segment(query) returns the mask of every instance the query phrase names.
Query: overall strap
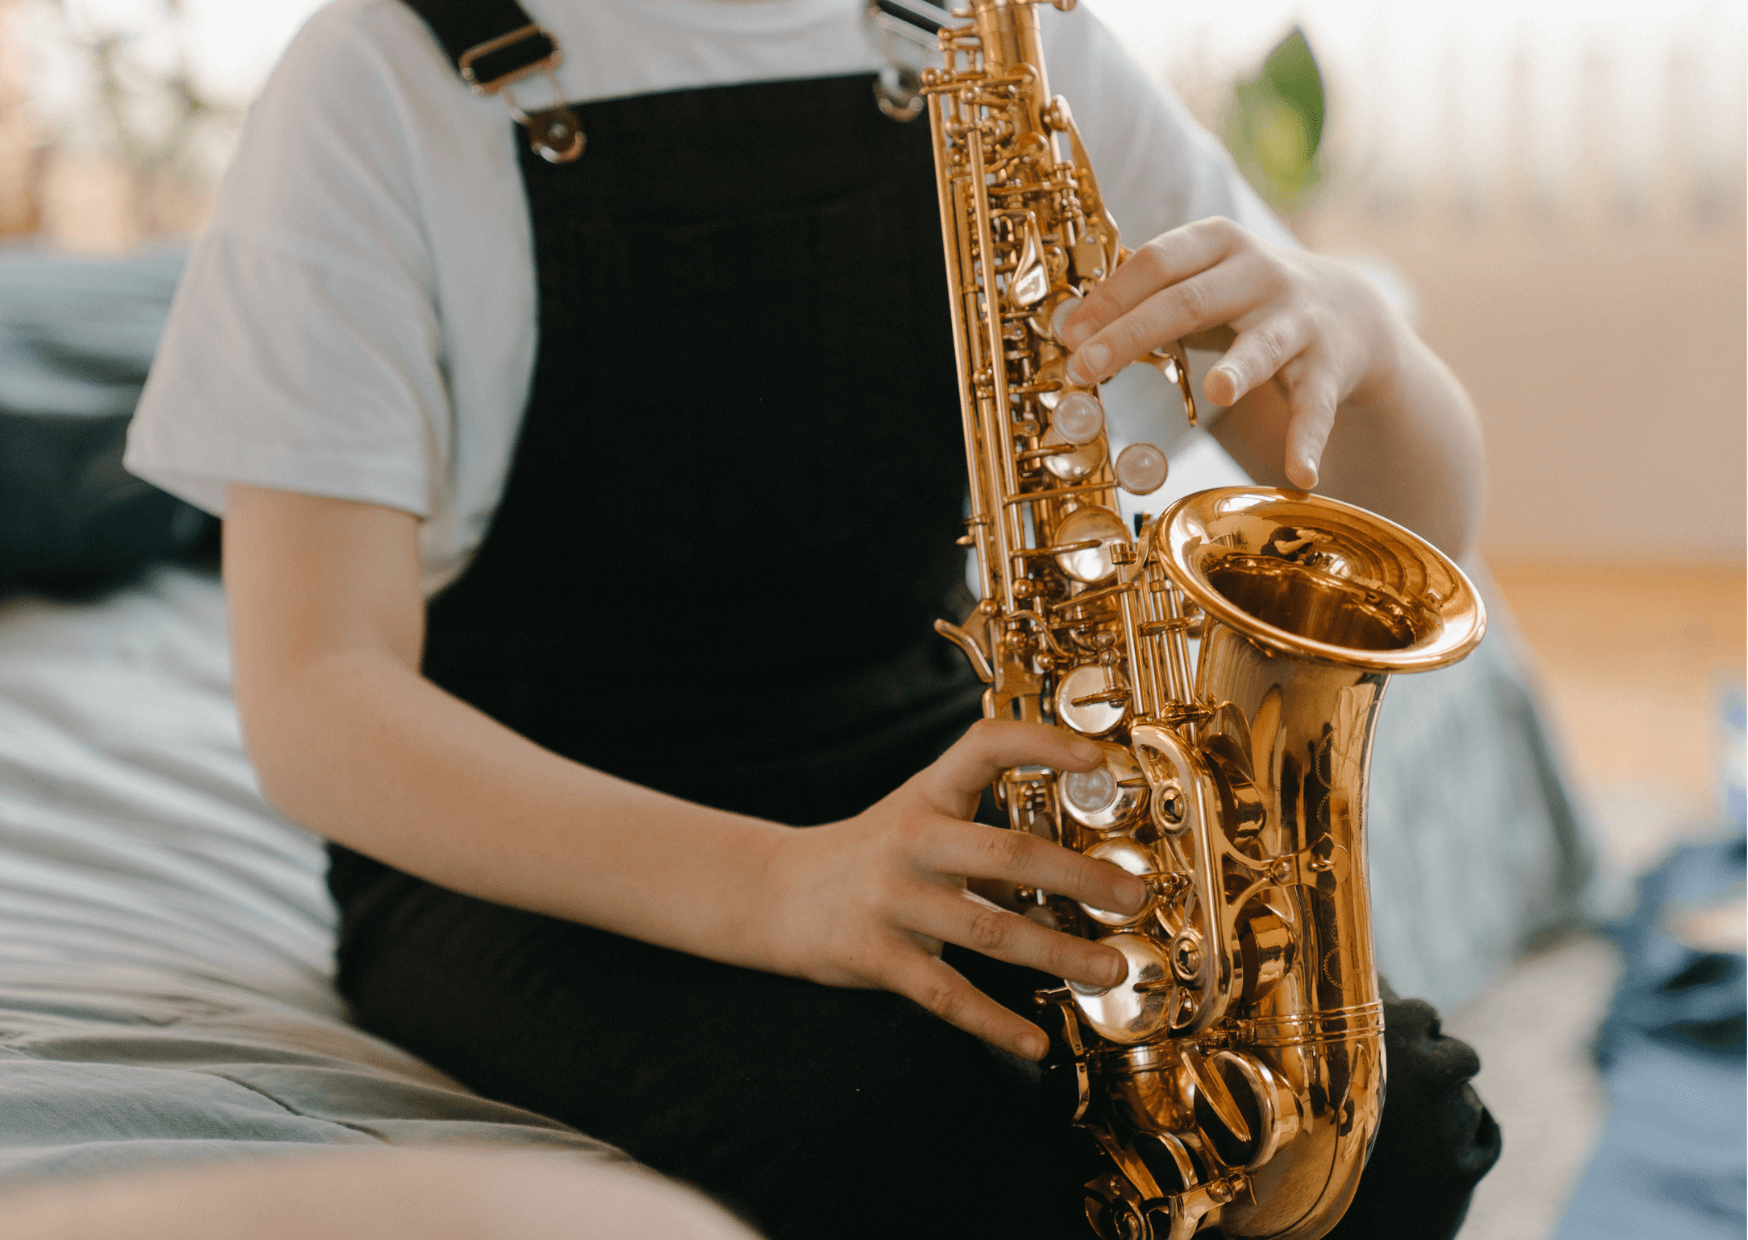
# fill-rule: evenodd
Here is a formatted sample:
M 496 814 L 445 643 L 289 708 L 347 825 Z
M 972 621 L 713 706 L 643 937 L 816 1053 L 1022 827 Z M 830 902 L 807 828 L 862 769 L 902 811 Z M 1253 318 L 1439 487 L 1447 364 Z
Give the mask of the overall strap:
M 457 68 L 460 78 L 478 95 L 499 95 L 516 121 L 528 129 L 531 147 L 550 163 L 568 163 L 581 155 L 586 140 L 574 112 L 565 105 L 554 71 L 564 56 L 553 36 L 537 24 L 515 0 L 404 0 L 424 20 Z M 552 87 L 552 106 L 532 112 L 522 109 L 509 87 L 536 73 L 546 75 Z
M 909 122 L 922 114 L 926 101 L 922 92 L 923 70 L 939 62 L 941 32 L 960 23 L 950 10 L 925 0 L 866 0 L 865 21 L 887 64 L 875 80 L 874 93 L 881 112 L 895 120 Z

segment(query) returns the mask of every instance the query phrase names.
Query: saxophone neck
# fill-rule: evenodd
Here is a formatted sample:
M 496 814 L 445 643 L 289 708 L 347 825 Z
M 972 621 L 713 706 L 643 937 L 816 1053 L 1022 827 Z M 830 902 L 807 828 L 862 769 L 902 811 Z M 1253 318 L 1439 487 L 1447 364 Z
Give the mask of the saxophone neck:
M 981 47 L 985 69 L 993 76 L 1005 76 L 1024 67 L 1035 76 L 1036 84 L 1032 94 L 1041 106 L 1050 100 L 1037 9 L 1040 0 L 970 0 L 970 11 Z M 1065 9 L 1073 7 L 1073 0 L 1056 6 Z

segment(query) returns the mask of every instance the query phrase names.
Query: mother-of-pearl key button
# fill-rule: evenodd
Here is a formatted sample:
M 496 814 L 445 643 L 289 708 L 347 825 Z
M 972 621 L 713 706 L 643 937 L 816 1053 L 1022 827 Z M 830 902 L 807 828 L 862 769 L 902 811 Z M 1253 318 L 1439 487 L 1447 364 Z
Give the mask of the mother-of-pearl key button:
M 1138 496 L 1151 494 L 1165 484 L 1168 475 L 1169 463 L 1164 451 L 1151 443 L 1139 442 L 1128 446 L 1118 456 L 1114 468 L 1117 482 L 1125 491 Z
M 1082 298 L 1076 295 L 1071 295 L 1059 301 L 1051 316 L 1051 328 L 1052 334 L 1058 342 L 1066 344 L 1063 338 L 1064 324 L 1082 304 Z
M 1102 404 L 1097 397 L 1089 392 L 1076 390 L 1060 395 L 1050 417 L 1052 428 L 1068 442 L 1077 445 L 1090 443 L 1100 435 L 1105 426 L 1105 412 Z

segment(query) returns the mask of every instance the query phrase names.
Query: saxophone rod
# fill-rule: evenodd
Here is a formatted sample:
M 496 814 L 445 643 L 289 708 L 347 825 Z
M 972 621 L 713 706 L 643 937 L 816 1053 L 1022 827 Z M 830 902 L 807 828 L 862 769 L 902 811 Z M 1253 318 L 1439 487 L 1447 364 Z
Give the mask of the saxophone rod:
M 996 425 L 987 441 L 997 448 L 1001 472 L 1001 488 L 1006 496 L 1014 496 L 1019 490 L 1013 444 L 1009 430 L 1011 415 L 1001 330 L 999 299 L 993 268 L 996 253 L 989 225 L 989 205 L 981 141 L 975 125 L 970 125 L 966 145 L 970 168 L 970 186 L 974 201 L 976 240 L 983 268 L 983 324 L 987 339 L 989 380 L 994 399 L 992 413 Z M 1004 499 L 1004 523 L 1009 537 L 1005 552 L 1026 544 L 1018 510 Z M 1003 555 L 1004 594 L 1011 608 L 1013 596 L 1012 565 L 1009 553 Z
M 967 350 L 968 333 L 965 318 L 964 291 L 966 274 L 961 266 L 961 249 L 954 206 L 957 197 L 951 189 L 946 171 L 943 96 L 933 92 L 927 97 L 931 132 L 936 151 L 937 197 L 952 296 L 949 300 L 956 358 L 974 535 L 985 596 L 989 586 L 989 566 L 997 560 L 989 544 L 993 525 L 978 447 L 977 405 L 968 377 L 971 373 Z M 1014 607 L 1011 586 L 1004 578 L 1004 597 L 1009 611 Z

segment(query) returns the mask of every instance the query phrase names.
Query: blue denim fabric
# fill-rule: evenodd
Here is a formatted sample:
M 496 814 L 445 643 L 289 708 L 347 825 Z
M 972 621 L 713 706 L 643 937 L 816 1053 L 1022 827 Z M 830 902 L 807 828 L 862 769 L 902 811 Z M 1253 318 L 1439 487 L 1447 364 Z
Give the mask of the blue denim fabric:
M 1614 932 L 1627 962 L 1623 982 L 1598 1037 L 1597 1054 L 1609 1091 L 1611 1112 L 1594 1159 L 1581 1182 L 1556 1240 L 1737 1240 L 1748 1230 L 1744 1144 L 1748 999 L 1743 985 L 1748 972 L 1741 954 L 1695 950 L 1675 940 L 1663 927 L 1669 911 L 1735 894 L 1744 884 L 1744 840 L 1739 831 L 1732 839 L 1682 848 L 1642 882 L 1639 912 Z

